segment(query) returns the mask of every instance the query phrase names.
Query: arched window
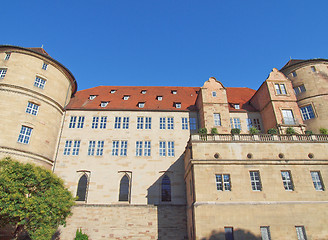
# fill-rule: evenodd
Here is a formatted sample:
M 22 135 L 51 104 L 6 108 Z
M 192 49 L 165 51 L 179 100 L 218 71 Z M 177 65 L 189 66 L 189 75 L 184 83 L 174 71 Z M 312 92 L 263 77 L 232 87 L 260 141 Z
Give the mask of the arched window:
M 163 202 L 170 202 L 171 200 L 171 187 L 170 178 L 166 175 L 165 175 L 162 180 L 161 189 L 161 197 Z
M 130 186 L 130 182 L 129 178 L 126 173 L 122 178 L 120 182 L 119 200 L 120 201 L 129 201 Z
M 85 201 L 86 199 L 87 186 L 88 178 L 86 174 L 83 174 L 80 179 L 78 183 L 77 193 L 77 197 L 78 197 L 77 201 Z

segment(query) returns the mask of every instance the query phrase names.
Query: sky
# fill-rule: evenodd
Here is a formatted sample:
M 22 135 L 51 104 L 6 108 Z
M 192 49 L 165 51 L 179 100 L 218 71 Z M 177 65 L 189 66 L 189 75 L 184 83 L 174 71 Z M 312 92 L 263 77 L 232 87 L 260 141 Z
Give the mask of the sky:
M 291 59 L 328 58 L 328 44 L 327 18 L 328 0 L 307 1 L 303 0 L 248 0 L 126 0 L 95 0 L 91 1 L 61 0 L 46 1 L 34 0 L 29 1 L 17 0 L 1 2 L 0 20 L 2 24 L 1 44 L 25 47 L 43 47 L 51 56 L 69 69 L 76 78 L 79 90 L 100 86 L 188 86 L 201 87 L 210 77 L 214 77 L 226 87 L 246 87 L 258 89 L 274 67 L 280 69 Z

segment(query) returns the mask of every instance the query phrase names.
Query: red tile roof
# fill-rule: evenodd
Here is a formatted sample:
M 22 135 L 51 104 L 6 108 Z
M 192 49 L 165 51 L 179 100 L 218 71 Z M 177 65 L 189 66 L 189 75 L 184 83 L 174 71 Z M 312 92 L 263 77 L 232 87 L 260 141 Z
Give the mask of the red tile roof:
M 253 106 L 249 104 L 249 101 L 255 93 L 256 91 L 252 89 L 244 87 L 240 88 L 236 87 L 232 88 L 226 88 L 227 92 L 227 96 L 229 105 L 229 109 L 230 111 L 243 112 L 247 111 L 251 112 L 255 112 L 257 111 Z M 234 104 L 238 104 L 240 105 L 240 109 L 236 109 L 234 108 Z
M 26 48 L 32 50 L 45 55 L 50 56 L 43 48 Z
M 67 106 L 66 109 L 73 110 L 82 110 L 86 109 L 99 110 L 139 110 L 180 111 L 196 111 L 197 109 L 195 105 L 200 87 L 157 87 L 135 86 L 100 86 L 84 90 L 78 91 Z M 253 112 L 257 110 L 247 103 L 255 93 L 255 90 L 247 88 L 226 88 L 230 111 L 237 111 L 242 112 L 249 111 Z M 238 110 L 233 108 L 233 104 L 240 104 L 240 109 Z M 105 107 L 101 107 L 101 102 L 109 102 Z M 145 103 L 143 108 L 138 107 L 138 103 Z M 175 103 L 181 103 L 181 108 L 176 108 Z M 158 96 L 162 96 L 162 100 L 160 102 L 157 98 Z M 89 100 L 90 96 L 96 96 L 93 100 Z M 123 100 L 124 96 L 129 96 L 127 100 Z M 171 92 L 176 90 L 176 95 Z M 146 90 L 145 94 L 141 93 Z
M 65 109 L 86 109 L 109 110 L 152 110 L 185 111 L 189 111 L 196 110 L 195 102 L 198 94 L 196 92 L 201 88 L 195 87 L 151 87 L 129 86 L 101 86 L 79 91 L 78 91 Z M 101 102 L 109 102 L 106 107 L 100 107 Z M 90 95 L 98 95 L 95 99 L 91 100 L 89 99 Z M 143 108 L 138 108 L 138 103 L 145 103 Z M 176 108 L 175 103 L 181 103 L 181 108 Z M 162 101 L 157 100 L 157 96 L 162 96 Z M 177 90 L 176 94 L 171 93 L 172 90 Z M 123 99 L 124 96 L 129 96 L 128 100 Z M 145 94 L 140 93 L 142 90 L 146 90 Z M 117 90 L 113 93 L 110 93 L 112 90 Z

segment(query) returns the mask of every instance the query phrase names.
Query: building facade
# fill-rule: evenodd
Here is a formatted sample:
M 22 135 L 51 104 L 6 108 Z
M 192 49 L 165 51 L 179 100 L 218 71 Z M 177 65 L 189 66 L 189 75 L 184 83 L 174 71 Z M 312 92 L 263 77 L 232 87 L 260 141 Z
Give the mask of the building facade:
M 325 215 L 328 210 L 325 181 L 328 177 L 327 162 L 328 139 L 326 135 L 306 135 L 305 131 L 309 129 L 318 134 L 320 127 L 327 128 L 326 108 L 323 104 L 325 93 L 315 94 L 313 80 L 306 73 L 302 78 L 308 96 L 301 99 L 299 83 L 289 76 L 295 66 L 289 63 L 280 71 L 274 68 L 258 90 L 226 87 L 213 77 L 206 81 L 202 87 L 142 87 L 100 86 L 76 92 L 77 86 L 73 75 L 62 65 L 51 57 L 42 49 L 30 49 L 12 46 L 0 46 L 1 113 L 4 120 L 0 142 L 1 157 L 10 156 L 21 161 L 29 161 L 50 168 L 65 181 L 66 185 L 78 199 L 66 227 L 60 227 L 60 239 L 73 239 L 79 227 L 93 239 L 272 239 L 328 239 Z M 321 73 L 320 84 L 327 86 L 323 76 L 327 72 L 326 60 L 315 61 L 317 70 Z M 303 108 L 309 101 L 313 107 L 314 116 Z M 232 136 L 231 129 L 239 129 L 241 134 Z M 266 134 L 269 129 L 276 129 L 277 135 Z M 260 134 L 253 135 L 248 133 L 255 128 Z M 291 128 L 297 135 L 286 135 Z M 197 134 L 201 128 L 204 134 Z M 301 77 L 301 69 L 296 72 Z

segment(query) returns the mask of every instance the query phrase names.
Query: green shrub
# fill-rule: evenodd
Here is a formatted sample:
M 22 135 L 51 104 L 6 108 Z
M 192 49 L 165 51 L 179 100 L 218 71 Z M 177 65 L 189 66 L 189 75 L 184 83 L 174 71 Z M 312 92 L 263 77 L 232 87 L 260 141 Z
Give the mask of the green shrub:
M 289 127 L 286 129 L 286 134 L 292 135 L 296 133 L 294 129 L 295 128 Z
M 319 130 L 321 135 L 322 134 L 327 135 L 328 134 L 328 130 L 325 128 L 320 128 Z
M 307 135 L 312 135 L 314 133 L 312 131 L 308 130 L 306 130 L 305 133 Z
M 199 134 L 206 135 L 207 133 L 207 129 L 205 128 L 200 128 L 198 131 Z
M 218 132 L 217 128 L 212 128 L 211 130 L 211 134 L 218 134 Z
M 88 240 L 88 236 L 86 234 L 82 233 L 82 230 L 81 229 L 77 229 L 75 238 L 73 239 L 76 240 Z
M 269 134 L 273 134 L 271 135 L 276 134 L 278 133 L 277 129 L 273 128 L 269 128 L 271 129 L 268 129 L 267 133 Z
M 232 135 L 236 135 L 240 134 L 240 129 L 238 128 L 233 128 L 232 130 L 231 128 L 231 133 Z
M 255 127 L 251 127 L 249 131 L 250 134 L 255 135 L 253 134 L 258 134 L 259 132 L 259 130 Z

